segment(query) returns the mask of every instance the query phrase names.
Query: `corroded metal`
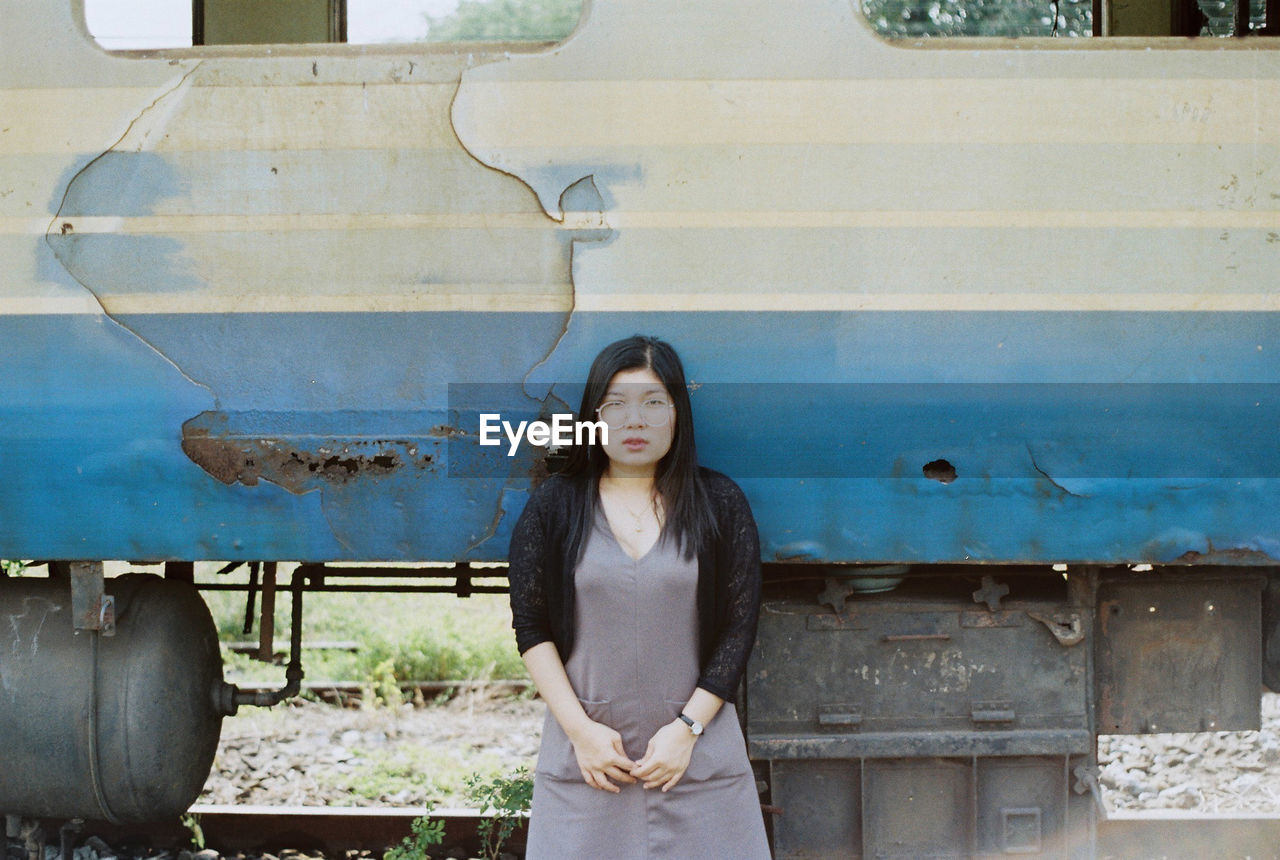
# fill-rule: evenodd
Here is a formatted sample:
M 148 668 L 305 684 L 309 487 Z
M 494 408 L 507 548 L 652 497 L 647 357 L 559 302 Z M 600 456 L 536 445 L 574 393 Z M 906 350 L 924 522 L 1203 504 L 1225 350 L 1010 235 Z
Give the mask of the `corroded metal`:
M 1280 692 L 1280 572 L 1273 571 L 1269 574 L 1263 595 L 1262 618 L 1262 666 L 1264 683 L 1274 692 Z
M 1098 814 L 1092 796 L 1075 791 L 1073 772 L 1086 757 L 1053 752 L 1044 755 L 947 758 L 937 757 L 874 759 L 781 759 L 771 762 L 770 781 L 779 813 L 773 820 L 775 858 L 967 857 L 1018 854 L 1053 857 L 1090 857 Z
M 1262 678 L 1260 604 L 1264 578 L 1258 573 L 1221 568 L 1201 571 L 1162 570 L 1145 573 L 1116 572 L 1101 581 L 1098 594 L 1096 676 L 1099 733 L 1138 733 L 1259 729 L 1260 721 L 1259 683 Z
M 300 448 L 296 438 L 266 436 L 248 433 L 220 432 L 209 425 L 218 426 L 217 420 L 195 419 L 184 425 L 182 447 L 187 456 L 213 477 L 225 484 L 239 483 L 254 487 L 262 479 L 298 494 L 325 484 L 341 484 L 362 479 L 385 477 L 400 469 L 428 470 L 434 467 L 434 444 L 426 439 L 381 440 L 330 438 L 308 439 L 312 447 Z M 438 438 L 449 438 L 448 429 L 440 428 Z
M 793 858 L 1035 855 L 1088 857 L 1100 809 L 1087 778 L 1095 765 L 1089 645 L 1077 647 L 1092 628 L 1092 611 L 1078 602 L 1084 588 L 1043 573 L 998 584 L 984 573 L 981 589 L 910 580 L 895 593 L 860 596 L 837 613 L 824 604 L 833 587 L 798 578 L 771 582 L 747 679 L 749 749 L 753 757 L 770 762 L 770 802 L 783 810 L 773 823 L 775 856 Z M 1061 635 L 1068 617 L 1081 639 Z
M 1082 731 L 1087 738 L 1089 726 L 1088 651 L 1065 645 L 1032 616 L 1056 612 L 1059 604 L 1006 597 L 999 612 L 972 609 L 972 603 L 892 594 L 864 597 L 840 615 L 799 598 L 766 602 L 762 610 L 756 647 L 747 681 L 753 749 L 767 738 L 828 736 L 819 719 L 821 705 L 856 702 L 862 715 L 858 733 L 971 732 L 980 702 L 1006 702 L 1017 715 L 1016 728 L 1050 731 Z M 1087 615 L 1077 619 L 1085 632 L 1090 629 Z
M 114 596 L 105 593 L 103 566 L 101 562 L 73 562 L 69 565 L 71 589 L 72 614 L 75 629 L 97 631 L 104 636 L 112 636 L 115 632 L 115 613 Z

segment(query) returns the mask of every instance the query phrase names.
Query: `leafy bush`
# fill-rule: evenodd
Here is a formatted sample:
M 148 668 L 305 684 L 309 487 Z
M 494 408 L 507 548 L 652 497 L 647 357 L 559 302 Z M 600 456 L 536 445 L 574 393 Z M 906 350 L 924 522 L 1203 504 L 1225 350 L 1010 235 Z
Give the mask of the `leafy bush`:
M 444 840 L 444 821 L 440 819 L 432 820 L 427 816 L 420 816 L 411 823 L 411 835 L 404 838 L 400 844 L 385 853 L 383 860 L 422 860 L 430 856 L 427 849 L 431 846 L 441 845 Z
M 530 809 L 533 787 L 532 778 L 525 767 L 521 767 L 510 776 L 500 776 L 485 780 L 476 774 L 467 779 L 468 795 L 482 813 L 494 813 L 491 817 L 482 819 L 477 828 L 484 849 L 489 860 L 497 860 L 503 844 Z

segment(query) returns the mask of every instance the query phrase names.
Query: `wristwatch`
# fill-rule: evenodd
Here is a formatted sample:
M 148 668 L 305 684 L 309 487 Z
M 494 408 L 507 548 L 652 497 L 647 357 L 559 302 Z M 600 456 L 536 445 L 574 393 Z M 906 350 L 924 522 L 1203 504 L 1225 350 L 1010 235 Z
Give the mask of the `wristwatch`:
M 679 713 L 679 719 L 688 725 L 691 733 L 696 737 L 701 735 L 704 731 L 704 727 L 702 723 L 692 718 L 683 713 Z

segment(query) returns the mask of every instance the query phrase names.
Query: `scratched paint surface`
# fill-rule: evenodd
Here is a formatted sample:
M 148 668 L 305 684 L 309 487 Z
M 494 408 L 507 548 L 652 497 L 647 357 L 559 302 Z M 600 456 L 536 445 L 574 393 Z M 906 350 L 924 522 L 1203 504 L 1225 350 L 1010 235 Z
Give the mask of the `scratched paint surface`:
M 574 398 L 592 356 L 609 339 L 650 330 L 677 344 L 695 381 L 702 459 L 740 479 L 758 514 L 766 557 L 832 561 L 1166 560 L 1231 551 L 1230 560 L 1257 561 L 1280 554 L 1280 483 L 1273 460 L 1280 311 L 1271 282 L 1280 249 L 1280 125 L 1253 107 L 1279 96 L 1277 58 L 1267 51 L 1175 52 L 1115 50 L 905 50 L 874 39 L 847 3 L 812 0 L 783 29 L 758 30 L 766 15 L 673 3 L 665 11 L 602 0 L 566 45 L 531 56 L 326 47 L 112 57 L 89 45 L 71 9 L 27 2 L 0 37 L 0 343 L 0 432 L 12 492 L 0 501 L 0 557 L 502 559 L 513 520 L 542 468 L 529 451 L 485 477 L 462 473 L 472 412 L 450 403 L 450 384 L 509 383 L 517 393 L 490 408 L 530 412 Z M 923 464 L 945 457 L 960 475 L 947 485 L 923 476 Z

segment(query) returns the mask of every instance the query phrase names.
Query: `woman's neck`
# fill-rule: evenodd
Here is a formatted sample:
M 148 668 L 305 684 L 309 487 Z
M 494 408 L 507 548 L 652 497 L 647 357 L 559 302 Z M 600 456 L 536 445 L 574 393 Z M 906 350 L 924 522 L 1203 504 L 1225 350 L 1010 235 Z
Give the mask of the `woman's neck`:
M 651 467 L 632 470 L 611 463 L 600 477 L 600 484 L 603 489 L 617 491 L 627 495 L 640 495 L 651 496 L 655 489 L 655 470 Z

